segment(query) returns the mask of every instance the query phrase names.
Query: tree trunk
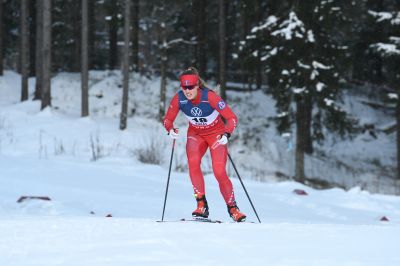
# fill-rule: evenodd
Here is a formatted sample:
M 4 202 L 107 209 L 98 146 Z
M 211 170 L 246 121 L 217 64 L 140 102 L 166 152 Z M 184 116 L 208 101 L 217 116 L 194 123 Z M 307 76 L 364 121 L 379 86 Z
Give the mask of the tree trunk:
M 312 135 L 312 129 L 311 131 L 312 123 L 312 110 L 313 106 L 312 101 L 312 97 L 311 93 L 307 93 L 309 94 L 304 95 L 304 146 L 304 152 L 308 154 L 312 154 L 313 152 Z
M 36 55 L 34 51 L 36 50 L 36 23 L 37 19 L 36 12 L 36 4 L 37 0 L 32 0 L 34 1 L 29 1 L 29 16 L 31 17 L 29 25 L 29 75 L 30 77 L 35 76 L 35 57 Z
M 4 28 L 3 17 L 3 1 L 0 1 L 0 76 L 4 75 L 3 74 L 3 36 L 4 38 L 3 32 Z
M 370 75 L 367 76 L 367 78 L 370 77 L 373 83 L 380 84 L 385 81 L 384 80 L 383 58 L 380 56 L 373 56 L 372 61 L 372 65 L 370 71 Z M 384 39 L 388 37 L 386 32 L 386 35 L 385 33 L 385 29 L 386 27 L 381 23 L 374 23 L 374 32 L 373 36 L 374 40 L 379 41 Z M 384 12 L 385 10 L 384 0 L 374 0 L 374 5 L 373 3 L 374 8 L 373 10 L 377 12 Z
M 160 95 L 159 115 L 159 121 L 162 121 L 165 115 L 165 111 L 166 93 L 166 78 L 167 58 L 167 49 L 163 47 L 161 50 L 161 64 L 160 68 L 161 74 Z
M 131 0 L 125 0 L 125 7 L 124 30 L 124 47 L 123 70 L 123 90 L 122 105 L 122 109 L 120 119 L 120 129 L 122 130 L 126 129 L 127 125 L 127 117 L 128 103 L 129 81 L 129 63 L 130 41 L 130 34 L 131 28 L 130 30 L 131 10 Z
M 225 8 L 226 8 L 225 4 L 225 0 L 219 0 L 219 73 L 220 91 L 220 95 L 225 101 L 226 99 L 226 46 L 226 21 Z
M 42 19 L 43 27 L 42 60 L 43 60 L 42 67 L 43 67 L 42 72 L 42 86 L 43 84 L 42 91 L 42 101 L 41 108 L 42 110 L 48 106 L 51 106 L 51 23 L 52 25 L 51 18 L 51 0 L 42 0 L 43 8 L 43 15 Z
M 249 34 L 251 25 L 251 17 L 253 14 L 249 10 L 250 6 L 244 2 L 240 3 L 242 5 L 240 10 L 242 22 L 241 37 L 242 40 L 245 40 L 247 35 Z M 248 71 L 248 67 L 245 63 L 245 60 L 240 60 L 239 65 L 240 65 L 241 77 L 240 81 L 241 80 L 242 84 L 246 84 L 248 82 L 249 78 Z
M 132 39 L 131 37 L 132 43 L 132 70 L 136 72 L 139 72 L 139 6 L 140 0 L 134 0 L 132 4 Z
M 304 101 L 301 96 L 297 96 L 296 103 L 297 108 L 296 113 L 296 139 L 295 162 L 295 179 L 300 182 L 304 182 L 305 178 L 304 163 L 304 122 Z
M 90 31 L 88 31 L 88 66 L 89 70 L 94 68 L 95 56 L 96 55 L 95 51 L 95 47 L 96 19 L 96 13 L 95 7 L 96 9 L 95 1 L 91 0 L 89 0 L 88 3 L 88 29 L 89 27 Z
M 256 74 L 255 72 L 256 78 L 256 88 L 261 90 L 262 82 L 263 66 L 261 60 L 261 53 L 258 53 L 258 55 L 256 59 Z M 258 0 L 257 2 L 257 6 L 258 6 L 256 10 L 257 10 L 255 15 L 257 21 L 262 21 L 263 12 L 261 0 Z
M 110 13 L 111 19 L 109 25 L 109 69 L 114 69 L 117 67 L 118 57 L 117 36 L 118 38 L 117 32 L 118 34 L 118 9 L 117 2 L 115 1 L 111 1 Z
M 206 35 L 207 27 L 207 14 L 206 10 L 207 6 L 207 2 L 206 0 L 202 0 L 201 2 L 200 0 L 199 11 L 200 18 L 199 25 L 199 52 L 198 56 L 199 64 L 199 70 L 206 79 L 207 77 L 207 58 L 206 54 L 207 48 L 207 33 Z
M 160 120 L 161 122 L 164 117 L 165 113 L 166 97 L 166 71 L 167 67 L 168 53 L 166 45 L 166 33 L 164 17 L 162 14 L 163 17 L 160 20 L 158 24 L 157 30 L 158 40 L 158 45 L 160 49 L 160 72 L 161 76 L 160 89 L 160 93 L 159 114 L 159 122 Z M 161 10 L 165 10 L 165 2 L 162 2 L 161 6 Z
M 80 62 L 81 58 L 81 34 L 82 30 L 81 28 L 82 24 L 81 19 L 82 16 L 79 11 L 82 7 L 82 1 L 73 1 L 69 4 L 74 5 L 77 10 L 72 14 L 73 21 L 72 21 L 74 41 L 73 55 L 72 68 L 72 72 L 79 72 L 81 67 L 82 62 Z
M 206 53 L 207 46 L 206 29 L 207 16 L 206 12 L 207 0 L 195 0 L 193 5 L 194 9 L 195 17 L 195 33 L 197 37 L 197 43 L 195 46 L 195 56 L 196 60 L 195 65 L 199 71 L 203 78 L 207 79 L 207 71 L 206 66 L 207 62 Z
M 88 75 L 89 77 L 88 70 L 88 0 L 82 0 L 82 23 L 81 42 L 82 40 L 81 47 L 81 94 L 82 92 L 81 99 L 81 117 L 85 117 L 89 115 L 88 89 Z
M 42 98 L 42 79 L 43 73 L 42 75 L 43 69 L 42 53 L 43 33 L 43 4 L 41 0 L 37 0 L 36 3 L 36 38 L 35 43 L 36 41 L 35 50 L 35 70 L 36 82 L 35 87 L 34 100 L 41 100 Z
M 300 134 L 301 132 L 302 152 L 304 153 L 311 154 L 313 153 L 313 149 L 311 133 L 312 121 L 312 117 L 313 97 L 310 89 L 308 93 L 301 94 L 301 105 L 297 112 L 300 110 L 301 112 L 300 116 L 301 120 L 296 123 L 301 123 L 301 127 Z M 299 17 L 307 27 L 316 28 L 312 25 L 315 23 L 315 19 L 313 19 L 313 9 L 317 4 L 318 1 L 315 0 L 302 3 L 298 2 L 293 2 L 294 8 L 296 12 Z M 315 85 L 310 85 L 309 82 L 305 81 L 306 89 Z
M 28 93 L 29 95 L 28 86 L 29 64 L 29 42 L 28 19 L 28 0 L 21 0 L 21 45 L 20 49 L 21 75 L 21 101 L 25 101 L 28 100 Z
M 400 87 L 398 84 L 397 93 L 397 106 L 396 110 L 397 128 L 397 177 L 400 181 Z

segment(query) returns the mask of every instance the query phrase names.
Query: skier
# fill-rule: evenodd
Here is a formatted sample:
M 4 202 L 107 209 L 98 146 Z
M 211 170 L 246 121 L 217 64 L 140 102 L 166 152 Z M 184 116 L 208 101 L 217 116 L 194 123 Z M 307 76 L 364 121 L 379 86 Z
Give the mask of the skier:
M 203 174 L 200 167 L 201 160 L 208 148 L 210 149 L 213 171 L 216 178 L 219 184 L 220 191 L 227 205 L 228 212 L 231 218 L 237 222 L 243 222 L 246 217 L 238 208 L 236 203 L 232 184 L 226 172 L 226 165 L 228 152 L 227 147 L 228 140 L 233 132 L 237 125 L 237 117 L 223 99 L 213 91 L 207 88 L 194 67 L 190 67 L 180 75 L 180 84 L 181 90 L 173 97 L 163 122 L 165 128 L 172 139 L 177 139 L 179 135 L 178 129 L 174 127 L 173 123 L 180 109 L 185 114 L 189 121 L 189 126 L 187 134 L 186 152 L 187 154 L 190 178 L 192 183 L 197 204 L 197 208 L 193 211 L 192 216 L 207 218 L 209 214 L 209 210 L 205 194 L 205 187 Z M 226 120 L 226 125 L 222 120 L 221 116 Z

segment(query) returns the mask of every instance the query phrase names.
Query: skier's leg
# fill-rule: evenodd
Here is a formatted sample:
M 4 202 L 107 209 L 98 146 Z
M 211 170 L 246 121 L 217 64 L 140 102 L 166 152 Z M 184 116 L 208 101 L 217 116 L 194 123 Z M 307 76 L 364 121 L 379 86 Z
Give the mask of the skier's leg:
M 205 153 L 207 149 L 207 144 L 205 140 L 197 135 L 190 135 L 189 133 L 186 147 L 188 160 L 189 170 L 190 176 L 194 191 L 197 203 L 196 209 L 192 212 L 192 216 L 197 217 L 202 217 L 207 218 L 209 214 L 209 210 L 207 202 L 205 195 L 205 191 L 204 178 L 201 169 L 201 160 Z
M 227 145 L 214 145 L 214 148 L 210 148 L 211 158 L 212 156 L 212 162 L 214 174 L 219 184 L 220 190 L 223 197 L 227 205 L 229 215 L 231 216 L 234 221 L 239 222 L 245 221 L 246 215 L 240 212 L 239 208 L 237 206 L 234 194 L 233 186 L 226 172 L 226 168 L 227 156 L 228 152 Z M 209 140 L 209 145 L 212 147 L 213 140 L 211 140 L 211 144 Z
M 207 144 L 204 139 L 197 135 L 188 135 L 186 146 L 186 150 L 187 154 L 189 171 L 190 178 L 192 183 L 195 195 L 201 196 L 205 194 L 205 189 L 203 173 L 202 173 L 200 165 L 201 165 L 201 160 L 205 153 L 207 149 Z
M 229 178 L 226 171 L 227 155 L 227 145 L 219 145 L 213 149 L 210 149 L 211 156 L 212 160 L 212 165 L 214 174 L 219 184 L 220 191 L 227 205 L 231 205 L 235 203 L 234 191 L 232 183 Z

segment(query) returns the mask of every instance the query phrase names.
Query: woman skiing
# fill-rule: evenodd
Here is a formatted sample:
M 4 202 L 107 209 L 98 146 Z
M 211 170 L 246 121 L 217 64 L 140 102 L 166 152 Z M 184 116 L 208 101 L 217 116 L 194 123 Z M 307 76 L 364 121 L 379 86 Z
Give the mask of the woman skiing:
M 205 194 L 205 187 L 203 174 L 200 167 L 202 158 L 209 147 L 212 160 L 212 166 L 214 174 L 218 182 L 221 193 L 227 205 L 229 215 L 234 221 L 239 222 L 244 221 L 246 217 L 239 209 L 236 203 L 232 184 L 226 172 L 226 165 L 228 152 L 227 147 L 228 140 L 237 125 L 237 117 L 223 99 L 213 91 L 206 88 L 196 69 L 192 67 L 183 72 L 180 76 L 180 85 L 181 89 L 172 99 L 165 117 L 163 123 L 171 138 L 176 139 L 179 135 L 178 130 L 174 127 L 173 123 L 180 109 L 185 114 L 189 121 L 189 126 L 187 134 L 186 152 L 187 154 L 190 178 L 194 189 L 194 193 L 197 203 L 197 208 L 193 211 L 192 216 L 207 218 L 209 214 L 209 210 Z M 226 123 L 223 122 L 222 117 L 225 119 Z

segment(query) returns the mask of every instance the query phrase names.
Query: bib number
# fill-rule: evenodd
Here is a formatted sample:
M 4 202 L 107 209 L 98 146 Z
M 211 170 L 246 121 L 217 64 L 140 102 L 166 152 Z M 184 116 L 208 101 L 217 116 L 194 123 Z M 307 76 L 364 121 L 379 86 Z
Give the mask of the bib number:
M 205 118 L 192 118 L 192 121 L 197 125 L 207 125 L 207 119 Z

